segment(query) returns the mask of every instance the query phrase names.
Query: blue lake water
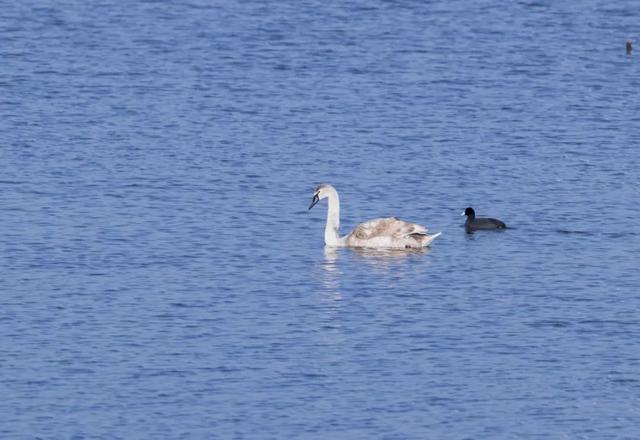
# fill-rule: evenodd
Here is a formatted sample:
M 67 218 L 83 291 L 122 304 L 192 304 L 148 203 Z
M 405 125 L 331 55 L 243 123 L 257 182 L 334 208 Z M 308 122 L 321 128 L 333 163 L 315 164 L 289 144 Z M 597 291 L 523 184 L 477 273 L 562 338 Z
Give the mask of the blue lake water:
M 487 439 L 638 439 L 640 400 L 640 207 L 640 41 L 636 41 L 640 12 L 635 1 L 470 1 L 244 2 L 195 0 L 175 3 L 98 1 L 32 1 L 8 3 L 0 9 L 0 165 L 0 438 L 26 438 Z M 378 252 L 324 248 L 325 201 L 307 211 L 315 185 L 331 182 L 341 194 L 343 234 L 365 219 L 394 215 L 443 233 L 425 252 Z M 460 212 L 467 206 L 505 221 L 511 230 L 465 235 Z M 626 39 L 634 40 L 635 51 L 625 54 Z

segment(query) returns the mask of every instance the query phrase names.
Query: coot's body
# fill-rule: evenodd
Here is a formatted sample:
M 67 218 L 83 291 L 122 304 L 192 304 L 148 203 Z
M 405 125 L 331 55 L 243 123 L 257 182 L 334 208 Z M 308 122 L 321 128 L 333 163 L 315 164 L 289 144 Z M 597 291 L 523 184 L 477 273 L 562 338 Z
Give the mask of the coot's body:
M 468 232 L 476 230 L 485 230 L 504 229 L 506 228 L 506 224 L 500 220 L 492 218 L 476 218 L 474 209 L 470 207 L 465 209 L 464 214 L 467 218 L 465 224 L 465 228 Z

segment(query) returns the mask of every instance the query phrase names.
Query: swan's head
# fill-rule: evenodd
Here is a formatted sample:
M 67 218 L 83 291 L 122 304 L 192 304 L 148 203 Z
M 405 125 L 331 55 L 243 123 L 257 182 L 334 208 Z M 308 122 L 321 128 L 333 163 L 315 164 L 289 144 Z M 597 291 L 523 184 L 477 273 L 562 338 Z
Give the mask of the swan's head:
M 322 184 L 315 188 L 313 198 L 311 203 L 309 207 L 309 210 L 314 206 L 321 200 L 328 197 L 330 193 L 335 192 L 335 189 L 331 185 L 327 184 Z
M 469 207 L 467 207 L 463 213 L 460 215 L 466 216 L 473 219 L 474 217 L 475 219 L 475 212 L 473 208 Z

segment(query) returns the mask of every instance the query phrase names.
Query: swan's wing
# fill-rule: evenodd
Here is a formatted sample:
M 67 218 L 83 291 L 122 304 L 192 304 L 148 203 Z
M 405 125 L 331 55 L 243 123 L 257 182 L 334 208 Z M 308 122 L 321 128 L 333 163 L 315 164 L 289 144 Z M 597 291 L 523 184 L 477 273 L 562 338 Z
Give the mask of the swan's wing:
M 385 218 L 371 220 L 360 224 L 353 231 L 351 235 L 360 240 L 370 240 L 379 237 L 390 237 L 396 239 L 404 238 L 414 234 L 421 235 L 426 235 L 427 229 L 420 225 L 406 222 L 395 217 Z

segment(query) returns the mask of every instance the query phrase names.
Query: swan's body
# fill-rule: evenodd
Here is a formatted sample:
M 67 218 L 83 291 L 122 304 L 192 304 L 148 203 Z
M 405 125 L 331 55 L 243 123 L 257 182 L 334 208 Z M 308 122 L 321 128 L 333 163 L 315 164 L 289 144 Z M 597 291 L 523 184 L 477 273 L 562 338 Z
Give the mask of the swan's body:
M 326 246 L 341 247 L 384 248 L 423 248 L 429 245 L 440 233 L 432 235 L 427 235 L 427 229 L 420 225 L 406 222 L 395 217 L 374 219 L 360 224 L 346 236 L 340 237 L 339 233 L 340 211 L 339 197 L 335 188 L 327 184 L 322 184 L 315 189 L 310 209 L 320 200 L 326 198 L 328 199 L 328 211 L 324 237 Z

